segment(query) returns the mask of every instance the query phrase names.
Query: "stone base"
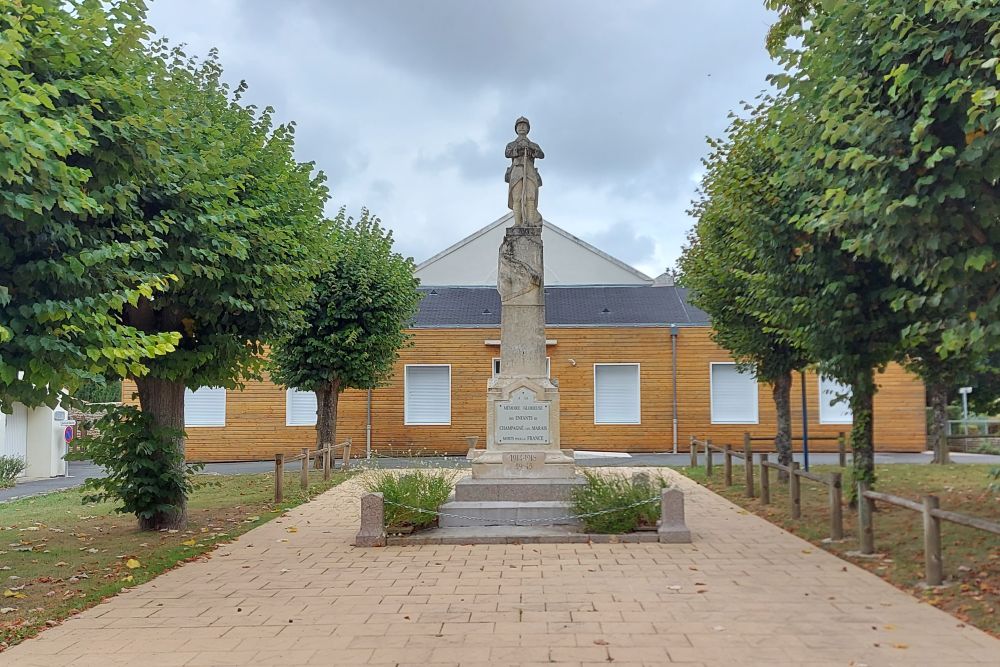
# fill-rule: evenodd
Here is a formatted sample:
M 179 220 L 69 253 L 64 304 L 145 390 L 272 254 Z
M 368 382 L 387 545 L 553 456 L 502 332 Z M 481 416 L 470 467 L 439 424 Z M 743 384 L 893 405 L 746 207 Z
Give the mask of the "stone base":
M 530 451 L 508 451 L 496 449 L 486 449 L 471 458 L 472 476 L 477 479 L 507 480 L 512 479 L 567 479 L 576 477 L 575 461 L 572 450 L 558 450 L 554 449 Z M 527 461 L 515 460 L 519 456 L 527 457 Z
M 387 543 L 392 546 L 419 545 L 519 544 L 560 544 L 655 543 L 659 540 L 656 532 L 640 532 L 624 534 L 593 534 L 580 532 L 578 528 L 567 526 L 490 526 L 488 527 L 468 527 L 436 528 L 405 536 L 390 536 Z
M 568 518 L 572 513 L 572 508 L 569 502 L 563 501 L 463 501 L 451 500 L 440 507 L 439 526 L 443 528 L 479 526 L 532 526 L 577 525 L 579 520 Z
M 462 502 L 481 502 L 504 501 L 526 502 L 537 501 L 569 501 L 573 491 L 586 485 L 586 480 L 579 476 L 568 478 L 542 479 L 504 479 L 474 478 L 468 477 L 461 480 L 455 485 L 454 500 Z

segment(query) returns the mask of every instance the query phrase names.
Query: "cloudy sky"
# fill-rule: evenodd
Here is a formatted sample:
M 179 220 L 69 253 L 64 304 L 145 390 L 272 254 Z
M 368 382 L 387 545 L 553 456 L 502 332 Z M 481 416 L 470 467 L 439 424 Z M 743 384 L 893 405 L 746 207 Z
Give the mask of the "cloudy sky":
M 367 205 L 394 231 L 399 250 L 421 261 L 506 213 L 504 144 L 513 138 L 513 120 L 523 114 L 532 121 L 531 136 L 547 154 L 538 165 L 544 181 L 539 207 L 546 219 L 653 276 L 674 265 L 691 222 L 685 211 L 694 197 L 707 135 L 717 136 L 725 127 L 727 113 L 765 88 L 765 76 L 774 70 L 762 43 L 771 19 L 761 0 L 504 0 L 152 0 L 149 19 L 158 32 L 197 55 L 217 46 L 229 80 L 249 82 L 249 101 L 276 107 L 279 120 L 297 121 L 297 154 L 327 172 L 332 193 L 330 214 L 345 204 L 352 213 Z

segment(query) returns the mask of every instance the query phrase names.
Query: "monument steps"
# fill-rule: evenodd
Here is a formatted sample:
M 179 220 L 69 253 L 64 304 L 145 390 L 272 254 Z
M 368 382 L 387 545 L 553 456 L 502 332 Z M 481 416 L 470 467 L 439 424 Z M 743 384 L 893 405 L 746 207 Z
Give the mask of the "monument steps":
M 573 490 L 586 486 L 586 481 L 580 476 L 568 478 L 481 479 L 471 478 L 463 479 L 456 484 L 453 500 L 463 502 L 518 501 L 528 502 L 535 501 L 570 501 Z
M 440 506 L 439 526 L 443 528 L 460 527 L 505 526 L 566 525 L 576 525 L 580 521 L 571 517 L 573 513 L 571 504 L 566 501 L 462 501 L 452 500 Z

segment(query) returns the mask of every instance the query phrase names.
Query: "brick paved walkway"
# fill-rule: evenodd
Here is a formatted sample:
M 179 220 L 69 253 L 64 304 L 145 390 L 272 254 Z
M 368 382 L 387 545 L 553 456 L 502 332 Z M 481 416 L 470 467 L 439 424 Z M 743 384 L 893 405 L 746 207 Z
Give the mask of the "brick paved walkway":
M 359 484 L 354 480 L 219 549 L 210 560 L 189 564 L 101 605 L 0 655 L 0 665 L 256 665 L 481 665 L 574 664 L 657 665 L 675 662 L 691 665 L 997 665 L 1000 642 L 915 599 L 677 476 L 685 492 L 694 545 L 567 545 L 404 547 L 364 550 L 349 546 L 357 525 Z

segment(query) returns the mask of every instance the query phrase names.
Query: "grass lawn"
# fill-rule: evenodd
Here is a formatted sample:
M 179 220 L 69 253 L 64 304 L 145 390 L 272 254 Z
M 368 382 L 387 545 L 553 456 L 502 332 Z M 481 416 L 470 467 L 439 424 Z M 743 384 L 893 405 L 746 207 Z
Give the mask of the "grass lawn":
M 801 520 L 790 519 L 787 486 L 776 482 L 776 470 L 771 473 L 771 505 L 761 506 L 759 499 L 744 498 L 743 467 L 734 465 L 734 487 L 723 487 L 722 463 L 713 469 L 713 478 L 707 481 L 703 468 L 683 468 L 681 472 L 750 511 L 813 543 L 882 577 L 899 588 L 995 636 L 1000 637 L 1000 536 L 942 521 L 943 556 L 946 586 L 938 589 L 926 589 L 921 586 L 924 571 L 922 517 L 921 513 L 879 502 L 874 519 L 875 548 L 882 558 L 864 559 L 849 557 L 846 552 L 859 549 L 856 511 L 846 507 L 848 492 L 844 491 L 844 541 L 836 543 L 822 543 L 829 535 L 829 506 L 826 486 L 801 478 Z M 918 501 L 925 494 L 938 495 L 943 509 L 995 520 L 1000 516 L 1000 492 L 988 490 L 987 473 L 990 465 L 953 465 L 945 466 L 894 464 L 877 467 L 877 490 Z M 812 471 L 820 473 L 841 470 L 833 466 L 813 466 Z M 759 485 L 759 469 L 755 469 L 755 482 Z
M 274 474 L 198 476 L 199 487 L 189 499 L 189 524 L 184 531 L 139 532 L 134 516 L 114 513 L 112 503 L 81 505 L 82 492 L 76 489 L 0 504 L 0 621 L 0 651 L 85 608 L 91 607 L 126 587 L 138 585 L 182 563 L 195 559 L 222 544 L 343 481 L 347 475 L 335 472 L 330 482 L 323 482 L 321 472 L 312 472 L 308 491 L 300 490 L 298 471 L 285 474 L 284 502 L 276 506 L 273 501 Z

